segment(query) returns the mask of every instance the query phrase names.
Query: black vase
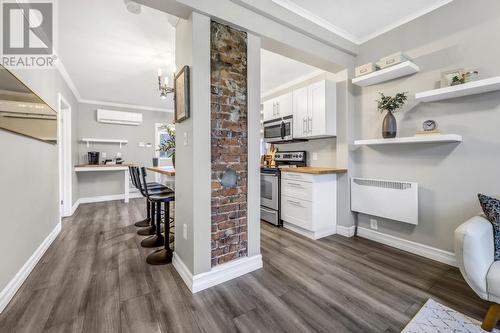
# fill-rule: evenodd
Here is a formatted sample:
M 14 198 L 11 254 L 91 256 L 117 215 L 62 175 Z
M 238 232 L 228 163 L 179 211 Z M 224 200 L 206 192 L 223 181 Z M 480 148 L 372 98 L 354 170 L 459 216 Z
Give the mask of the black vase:
M 382 130 L 382 134 L 383 138 L 395 138 L 397 134 L 397 124 L 396 119 L 392 113 L 388 111 L 386 115 L 383 120 Z
M 158 167 L 159 163 L 159 159 L 156 157 L 155 157 L 151 160 L 153 160 L 153 167 Z

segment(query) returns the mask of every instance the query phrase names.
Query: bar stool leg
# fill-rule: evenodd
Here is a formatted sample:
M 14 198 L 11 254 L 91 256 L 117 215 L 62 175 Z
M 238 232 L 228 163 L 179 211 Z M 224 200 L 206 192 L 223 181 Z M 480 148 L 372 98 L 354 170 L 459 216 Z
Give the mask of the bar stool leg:
M 154 217 L 155 213 L 155 204 L 153 201 L 150 205 L 150 226 L 143 229 L 138 230 L 137 233 L 138 235 L 145 236 L 149 236 L 154 235 L 156 230 L 155 227 Z
M 148 264 L 155 265 L 162 265 L 171 263 L 172 259 L 173 253 L 170 247 L 169 241 L 170 237 L 169 238 L 170 214 L 170 206 L 168 201 L 165 204 L 165 240 L 164 244 L 165 244 L 164 248 L 156 251 L 147 256 L 146 261 Z
M 151 220 L 150 211 L 150 204 L 149 200 L 146 199 L 147 207 L 147 218 L 141 221 L 136 222 L 134 225 L 137 227 L 148 227 L 150 224 L 150 218 Z
M 150 248 L 162 246 L 164 245 L 164 238 L 161 232 L 161 205 L 160 203 L 156 203 L 156 216 L 154 217 L 156 234 L 143 240 L 141 243 L 141 246 L 146 248 Z

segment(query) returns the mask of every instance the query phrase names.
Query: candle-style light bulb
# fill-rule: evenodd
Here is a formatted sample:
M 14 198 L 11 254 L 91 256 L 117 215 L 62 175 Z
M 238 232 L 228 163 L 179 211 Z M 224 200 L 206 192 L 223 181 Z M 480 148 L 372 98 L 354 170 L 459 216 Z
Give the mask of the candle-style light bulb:
M 164 84 L 167 88 L 169 83 L 169 78 L 166 76 L 164 79 Z
M 158 68 L 158 77 L 161 77 L 162 75 L 162 69 L 160 68 Z

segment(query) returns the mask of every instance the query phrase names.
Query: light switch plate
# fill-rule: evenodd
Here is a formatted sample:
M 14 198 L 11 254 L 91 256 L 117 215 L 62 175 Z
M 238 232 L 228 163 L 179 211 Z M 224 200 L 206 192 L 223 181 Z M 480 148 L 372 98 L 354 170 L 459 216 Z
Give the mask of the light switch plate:
M 318 160 L 318 153 L 314 152 L 312 155 L 312 159 L 315 161 Z
M 188 144 L 188 133 L 186 132 L 184 132 L 184 145 L 187 146 Z
M 378 230 L 378 221 L 375 219 L 370 219 L 370 228 L 374 230 Z
M 138 147 L 142 148 L 146 146 L 145 145 L 144 142 L 139 142 L 138 145 Z
M 187 224 L 183 224 L 183 237 L 186 241 L 187 239 Z

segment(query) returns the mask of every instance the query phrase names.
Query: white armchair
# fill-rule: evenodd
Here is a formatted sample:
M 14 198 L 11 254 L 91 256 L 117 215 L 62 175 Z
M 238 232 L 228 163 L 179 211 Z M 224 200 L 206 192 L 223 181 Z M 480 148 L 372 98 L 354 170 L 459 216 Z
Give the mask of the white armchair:
M 479 297 L 492 303 L 483 321 L 482 328 L 487 331 L 491 331 L 496 325 L 500 317 L 500 261 L 494 261 L 494 247 L 493 226 L 484 216 L 475 216 L 458 227 L 455 231 L 455 251 L 456 257 L 460 270 L 466 281 Z

